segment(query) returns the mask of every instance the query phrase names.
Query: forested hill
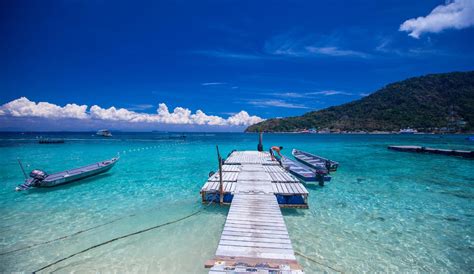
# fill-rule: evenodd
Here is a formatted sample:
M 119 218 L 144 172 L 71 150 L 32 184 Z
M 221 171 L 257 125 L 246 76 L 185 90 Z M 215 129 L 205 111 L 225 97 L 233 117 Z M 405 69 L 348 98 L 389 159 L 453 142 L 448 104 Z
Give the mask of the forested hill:
M 285 132 L 296 131 L 313 128 L 320 129 L 329 129 L 333 131 L 396 131 L 400 129 L 409 127 L 423 131 L 435 131 L 442 128 L 450 128 L 456 131 L 474 131 L 474 71 L 468 72 L 458 72 L 439 74 L 433 74 L 417 77 L 394 83 L 388 85 L 370 95 L 358 100 L 345 104 L 307 113 L 301 116 L 275 119 L 270 119 L 251 126 L 246 129 L 247 132 L 256 132 L 261 130 L 267 132 Z

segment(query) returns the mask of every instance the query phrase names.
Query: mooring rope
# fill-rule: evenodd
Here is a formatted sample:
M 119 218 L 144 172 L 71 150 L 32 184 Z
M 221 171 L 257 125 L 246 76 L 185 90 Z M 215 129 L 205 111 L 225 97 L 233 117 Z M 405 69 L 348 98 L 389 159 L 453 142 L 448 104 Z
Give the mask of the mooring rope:
M 6 251 L 7 252 L 0 253 L 0 257 L 1 256 L 9 254 L 28 249 L 42 245 L 43 245 L 66 239 L 86 232 L 105 226 L 109 224 L 114 223 L 123 219 L 129 218 L 147 212 L 152 211 L 156 209 L 162 207 L 160 206 L 156 207 L 154 207 L 144 211 L 137 212 L 124 216 L 117 218 L 101 224 L 82 230 L 75 232 L 71 234 L 62 236 L 54 239 L 43 242 L 37 243 L 27 246 L 22 247 L 14 250 Z
M 34 273 L 38 272 L 45 269 L 58 263 L 66 260 L 75 256 L 96 248 L 110 243 L 124 238 L 132 236 L 149 231 L 155 229 L 165 226 L 173 224 L 184 220 L 194 216 L 204 211 L 205 208 L 201 208 L 201 209 L 190 214 L 184 217 L 162 224 L 145 229 L 135 232 L 118 237 L 112 239 L 101 243 L 80 251 L 49 264 L 33 272 Z M 214 199 L 212 199 L 211 202 L 206 205 L 206 207 L 211 205 L 214 203 Z M 99 226 L 103 226 L 111 223 L 118 220 L 118 219 L 115 220 L 101 225 Z M 133 215 L 126 216 L 119 219 L 130 217 L 137 214 L 131 214 Z M 80 234 L 81 233 L 70 234 L 69 236 Z M 216 196 L 217 198 L 217 193 Z M 68 236 L 64 237 L 65 238 Z
M 165 226 L 173 224 L 184 220 L 194 216 L 202 212 L 204 210 L 202 209 L 199 210 L 179 219 L 178 219 L 162 224 L 151 227 L 138 231 L 131 233 L 118 237 L 111 239 L 105 242 L 100 243 L 80 251 L 63 258 L 60 259 L 45 266 L 40 268 L 40 269 L 33 271 L 33 273 L 39 272 L 56 264 L 78 255 L 99 247 L 116 241 L 122 239 L 139 234 L 155 229 Z
M 344 272 L 335 268 L 320 262 L 308 256 L 297 251 L 294 251 L 296 255 L 297 255 L 306 259 L 310 261 L 325 267 L 335 271 L 339 273 L 344 273 Z
M 123 219 L 137 215 L 137 213 L 136 213 L 129 215 L 118 218 L 102 224 L 92 227 L 88 228 L 84 230 L 78 231 L 74 233 L 50 240 L 43 242 L 38 243 L 12 250 L 1 253 L 0 252 L 0 256 L 5 255 L 32 248 L 38 246 L 51 243 L 57 241 L 69 238 L 89 231 L 98 228 L 118 221 Z

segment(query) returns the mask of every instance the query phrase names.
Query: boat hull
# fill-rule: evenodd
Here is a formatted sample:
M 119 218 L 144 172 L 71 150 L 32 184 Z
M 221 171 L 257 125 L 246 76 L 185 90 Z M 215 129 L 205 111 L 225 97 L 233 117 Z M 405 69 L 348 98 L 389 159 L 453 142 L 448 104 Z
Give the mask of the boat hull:
M 294 156 L 296 160 L 312 168 L 319 170 L 324 170 L 333 172 L 337 170 L 339 163 L 330 160 L 322 157 L 318 156 L 302 151 L 294 149 L 292 151 L 292 155 Z
M 52 181 L 45 182 L 38 186 L 40 188 L 45 188 L 57 186 L 70 183 L 88 178 L 108 171 L 114 166 L 112 165 L 104 168 L 92 171 L 89 171 L 82 174 L 75 175 L 69 176 L 59 179 Z
M 32 178 L 28 179 L 26 183 L 19 186 L 16 190 L 25 190 L 31 187 L 42 188 L 46 188 L 53 187 L 70 183 L 88 178 L 108 171 L 115 165 L 119 158 L 112 158 L 112 159 L 81 167 L 74 169 L 56 173 L 48 175 L 46 178 L 33 184 L 31 183 L 35 180 Z
M 322 182 L 329 182 L 331 179 L 331 177 L 323 174 L 318 173 L 318 171 L 310 168 L 297 162 L 287 158 L 284 158 L 280 160 L 283 167 L 300 180 L 304 182 L 318 182 L 322 185 Z

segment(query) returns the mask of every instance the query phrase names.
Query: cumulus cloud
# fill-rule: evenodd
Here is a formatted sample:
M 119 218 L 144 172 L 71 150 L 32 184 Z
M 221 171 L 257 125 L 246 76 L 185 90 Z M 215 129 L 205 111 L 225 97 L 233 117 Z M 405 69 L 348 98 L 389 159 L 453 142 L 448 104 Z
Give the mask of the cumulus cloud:
M 87 105 L 68 104 L 63 107 L 58 106 L 47 102 L 33 102 L 24 97 L 20 98 L 5 104 L 0 107 L 0 115 L 7 115 L 17 117 L 22 117 L 27 116 L 32 117 L 55 118 L 70 118 L 85 119 L 89 117 L 86 113 Z
M 111 108 L 103 108 L 97 105 L 93 105 L 88 109 L 87 105 L 68 104 L 62 107 L 57 105 L 45 102 L 36 103 L 24 97 L 22 97 L 0 106 L 0 116 L 27 117 L 37 117 L 57 119 L 65 118 L 86 119 L 113 121 L 122 121 L 136 123 L 180 124 L 181 125 L 201 125 L 224 126 L 246 126 L 263 121 L 263 119 L 257 116 L 250 116 L 246 111 L 242 111 L 225 119 L 219 116 L 207 115 L 202 110 L 198 110 L 193 114 L 188 108 L 176 107 L 171 113 L 166 104 L 162 103 L 158 105 L 156 113 L 143 113 L 137 112 L 123 108 L 109 107 Z
M 408 32 L 410 36 L 417 39 L 424 33 L 438 33 L 446 29 L 463 29 L 474 25 L 474 0 L 455 0 L 453 1 L 449 1 L 444 5 L 440 5 L 433 9 L 429 15 L 407 20 L 400 26 L 399 30 Z

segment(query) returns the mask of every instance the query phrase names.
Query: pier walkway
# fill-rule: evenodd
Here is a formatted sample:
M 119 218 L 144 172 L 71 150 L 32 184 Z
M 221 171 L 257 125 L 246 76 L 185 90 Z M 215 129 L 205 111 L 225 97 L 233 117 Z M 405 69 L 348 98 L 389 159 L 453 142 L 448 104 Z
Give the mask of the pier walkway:
M 303 273 L 301 268 L 296 259 L 283 217 L 279 207 L 298 207 L 307 208 L 307 198 L 308 192 L 300 182 L 290 174 L 280 167 L 276 161 L 271 161 L 269 154 L 265 152 L 249 151 L 237 151 L 228 156 L 222 168 L 223 184 L 225 203 L 231 205 L 216 253 L 213 259 L 206 262 L 205 266 L 210 269 L 210 273 L 239 273 L 246 272 L 271 273 Z M 210 202 L 218 197 L 220 180 L 219 176 L 212 175 L 202 189 L 203 202 Z

